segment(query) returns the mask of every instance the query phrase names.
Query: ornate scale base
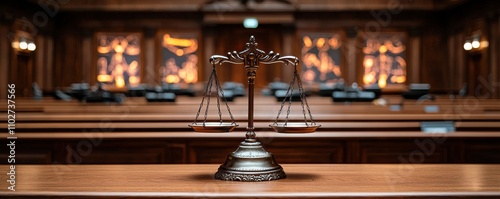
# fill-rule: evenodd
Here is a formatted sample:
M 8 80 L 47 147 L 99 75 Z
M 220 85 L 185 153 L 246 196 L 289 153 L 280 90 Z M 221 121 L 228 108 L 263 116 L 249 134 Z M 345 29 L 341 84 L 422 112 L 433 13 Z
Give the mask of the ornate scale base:
M 260 142 L 250 141 L 245 140 L 245 141 L 241 143 L 237 150 L 228 155 L 226 160 L 219 168 L 214 177 L 217 179 L 229 181 L 249 181 L 253 182 L 258 181 L 266 181 L 275 180 L 287 177 L 282 168 L 275 160 L 272 154 L 265 151 Z

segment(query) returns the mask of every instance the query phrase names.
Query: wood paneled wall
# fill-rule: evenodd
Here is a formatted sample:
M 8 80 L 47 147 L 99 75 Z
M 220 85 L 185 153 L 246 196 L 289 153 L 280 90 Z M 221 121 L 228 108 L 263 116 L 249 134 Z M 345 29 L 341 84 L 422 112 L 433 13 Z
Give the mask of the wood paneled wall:
M 459 6 L 447 13 L 447 19 L 446 28 L 448 39 L 448 65 L 452 71 L 455 82 L 455 84 L 451 86 L 457 89 L 467 83 L 470 95 L 481 98 L 500 97 L 499 65 L 500 30 L 500 2 L 496 1 L 471 1 Z M 465 51 L 463 47 L 465 40 L 478 33 L 481 35 L 481 40 L 488 41 L 488 46 L 477 50 Z
M 340 31 L 344 33 L 345 55 L 345 67 L 348 71 L 343 71 L 347 84 L 360 81 L 359 69 L 362 65 L 358 59 L 362 46 L 358 33 L 374 27 L 378 31 L 402 31 L 407 33 L 407 83 L 431 83 L 433 93 L 449 93 L 457 90 L 468 82 L 470 94 L 480 97 L 500 97 L 499 53 L 500 45 L 500 34 L 499 1 L 466 1 L 458 5 L 424 10 L 393 7 L 382 7 L 375 10 L 342 10 L 326 11 L 301 10 L 291 14 L 294 20 L 291 24 L 262 24 L 260 29 L 249 31 L 242 29 L 240 24 L 224 22 L 218 24 L 212 21 L 208 24 L 203 19 L 204 13 L 214 15 L 215 12 L 192 11 L 182 12 L 168 11 L 144 12 L 139 10 L 99 11 L 72 10 L 62 9 L 53 17 L 49 18 L 49 25 L 39 29 L 35 37 L 37 49 L 29 59 L 31 74 L 26 75 L 24 81 L 36 81 L 46 93 L 51 93 L 56 88 L 66 87 L 75 82 L 88 82 L 93 85 L 96 81 L 95 44 L 94 33 L 101 31 L 139 31 L 144 35 L 143 46 L 143 83 L 155 84 L 159 83 L 158 75 L 159 59 L 156 34 L 161 31 L 176 29 L 188 30 L 201 33 L 200 82 L 207 80 L 210 71 L 208 57 L 213 54 L 223 54 L 231 50 L 242 50 L 234 45 L 244 44 L 243 39 L 234 41 L 233 35 L 243 35 L 247 41 L 247 34 L 258 34 L 259 47 L 266 51 L 273 50 L 283 55 L 300 55 L 298 31 Z M 276 77 L 288 82 L 290 70 L 286 67 L 278 66 L 261 70 L 257 87 L 264 87 Z M 2 42 L 0 68 L 4 72 L 1 81 L 8 79 L 5 74 L 16 73 L 17 62 L 9 44 Z M 480 52 L 468 53 L 463 50 L 464 39 L 475 31 L 481 31 L 483 38 L 489 41 L 489 46 Z M 11 24 L 13 20 L 25 17 L 31 18 L 41 8 L 31 2 L 30 10 L 14 15 L 12 19 L 1 18 L 3 24 L 0 31 L 4 35 L 12 31 Z M 220 73 L 221 79 L 246 83 L 244 75 L 236 76 L 241 70 L 234 68 Z M 6 7 L 18 9 L 27 3 L 3 2 Z M 5 97 L 5 91 L 0 88 L 0 99 Z M 29 87 L 32 82 L 25 82 Z

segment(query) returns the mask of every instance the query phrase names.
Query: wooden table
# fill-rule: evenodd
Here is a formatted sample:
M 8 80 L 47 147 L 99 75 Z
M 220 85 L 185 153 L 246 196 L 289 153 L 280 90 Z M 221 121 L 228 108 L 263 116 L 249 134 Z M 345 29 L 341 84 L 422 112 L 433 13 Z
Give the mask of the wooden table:
M 45 165 L 17 165 L 16 170 L 16 192 L 7 190 L 6 180 L 7 175 L 2 175 L 2 189 L 0 193 L 0 198 L 25 198 L 29 196 L 33 198 L 188 198 L 462 198 L 466 197 L 475 198 L 500 198 L 500 165 L 444 164 L 435 165 L 413 164 L 352 164 L 348 165 L 316 164 L 288 164 L 282 165 L 288 177 L 282 180 L 262 182 L 238 182 L 222 181 L 213 179 L 213 175 L 219 165 L 211 164 L 207 165 Z M 8 172 L 8 165 L 1 165 L 2 174 Z

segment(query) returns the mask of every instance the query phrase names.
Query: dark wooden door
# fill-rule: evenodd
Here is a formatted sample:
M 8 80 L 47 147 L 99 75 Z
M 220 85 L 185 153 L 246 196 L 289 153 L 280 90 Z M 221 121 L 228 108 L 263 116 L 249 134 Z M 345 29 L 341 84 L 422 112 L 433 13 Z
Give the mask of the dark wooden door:
M 15 67 L 10 70 L 9 83 L 14 83 L 16 88 L 16 96 L 22 96 L 26 97 L 28 96 L 32 96 L 31 91 L 31 85 L 33 80 L 32 75 L 33 77 L 32 68 L 32 63 L 30 54 L 28 54 L 20 53 L 15 56 L 13 60 L 15 62 L 14 66 Z

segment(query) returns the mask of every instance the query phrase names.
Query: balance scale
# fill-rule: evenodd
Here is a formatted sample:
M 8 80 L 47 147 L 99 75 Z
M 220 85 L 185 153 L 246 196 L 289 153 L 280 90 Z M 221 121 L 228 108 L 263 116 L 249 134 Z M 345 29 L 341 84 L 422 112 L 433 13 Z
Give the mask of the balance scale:
M 246 138 L 235 151 L 228 155 L 225 162 L 220 166 L 215 174 L 216 179 L 231 181 L 266 181 L 287 178 L 283 169 L 275 160 L 273 155 L 265 150 L 257 140 L 254 130 L 254 85 L 256 74 L 259 64 L 268 64 L 281 63 L 285 65 L 292 65 L 294 68 L 294 74 L 275 120 L 270 126 L 275 131 L 279 133 L 311 133 L 316 131 L 321 125 L 316 124 L 312 115 L 303 90 L 302 83 L 297 68 L 299 60 L 294 56 L 281 56 L 277 53 L 271 51 L 267 54 L 262 50 L 258 49 L 254 36 L 251 36 L 248 43 L 246 43 L 246 49 L 240 52 L 228 52 L 228 56 L 215 55 L 211 56 L 210 61 L 212 65 L 212 71 L 205 89 L 201 103 L 194 122 L 190 126 L 194 131 L 208 133 L 229 132 L 233 131 L 238 125 L 236 123 L 228 105 L 216 73 L 216 65 L 222 65 L 223 63 L 238 64 L 243 64 L 245 68 L 248 81 L 248 122 Z M 295 82 L 299 90 L 304 122 L 288 122 L 292 100 L 292 96 Z M 212 94 L 216 95 L 217 101 L 216 101 L 219 118 L 219 122 L 206 122 Z M 221 100 L 230 115 L 231 121 L 223 121 L 221 109 Z M 287 112 L 284 120 L 279 118 L 286 103 L 287 105 Z M 198 117 L 204 109 L 204 116 L 202 120 Z M 212 90 L 215 81 L 215 94 Z

